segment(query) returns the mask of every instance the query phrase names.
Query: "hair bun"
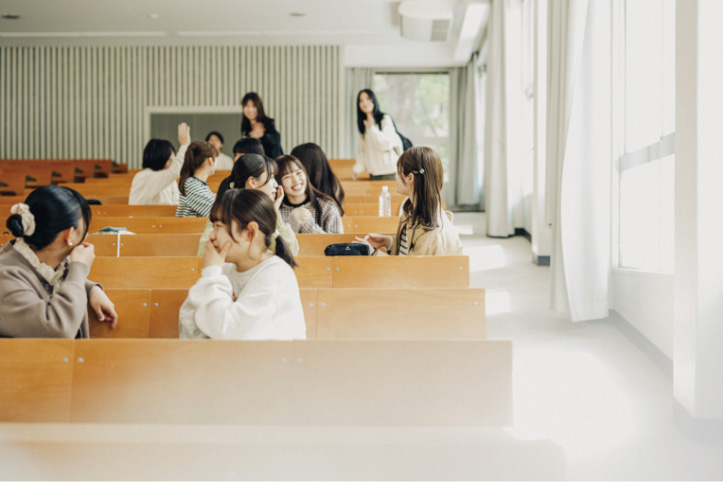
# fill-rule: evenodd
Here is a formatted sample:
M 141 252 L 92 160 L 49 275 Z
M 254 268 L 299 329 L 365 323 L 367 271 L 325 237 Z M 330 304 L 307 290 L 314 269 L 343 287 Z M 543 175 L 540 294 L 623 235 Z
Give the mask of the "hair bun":
M 22 224 L 22 220 L 21 216 L 17 214 L 13 214 L 7 219 L 6 223 L 6 227 L 10 230 L 11 234 L 17 238 L 20 238 L 24 236 L 24 229 Z

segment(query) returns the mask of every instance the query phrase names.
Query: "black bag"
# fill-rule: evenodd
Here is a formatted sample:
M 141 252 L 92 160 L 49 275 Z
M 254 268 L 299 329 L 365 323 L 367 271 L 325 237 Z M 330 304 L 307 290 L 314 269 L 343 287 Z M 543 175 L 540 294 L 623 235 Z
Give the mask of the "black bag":
M 399 136 L 402 143 L 402 152 L 405 151 L 410 148 L 413 147 L 413 143 L 406 137 L 403 135 L 397 130 L 396 125 L 393 119 L 392 118 L 392 122 L 396 132 L 398 136 Z
M 325 248 L 324 253 L 327 256 L 369 256 L 370 252 L 370 249 L 368 245 L 361 243 L 337 243 L 329 245 Z

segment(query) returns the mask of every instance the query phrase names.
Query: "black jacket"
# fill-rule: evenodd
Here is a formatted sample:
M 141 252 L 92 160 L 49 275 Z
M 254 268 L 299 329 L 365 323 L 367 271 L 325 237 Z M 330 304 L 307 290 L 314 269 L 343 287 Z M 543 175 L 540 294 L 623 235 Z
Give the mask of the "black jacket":
M 280 133 L 277 131 L 273 122 L 264 123 L 265 132 L 263 136 L 259 139 L 264 149 L 265 155 L 273 159 L 284 154 L 280 142 Z M 243 132 L 243 125 L 242 127 L 242 136 L 248 136 L 248 132 Z

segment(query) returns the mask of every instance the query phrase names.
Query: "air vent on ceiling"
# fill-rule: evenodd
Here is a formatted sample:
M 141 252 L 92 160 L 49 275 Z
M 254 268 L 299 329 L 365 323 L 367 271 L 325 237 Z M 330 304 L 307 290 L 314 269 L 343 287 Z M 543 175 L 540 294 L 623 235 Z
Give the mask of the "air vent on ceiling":
M 400 3 L 399 10 L 401 21 L 401 35 L 405 38 L 420 41 L 445 41 L 448 39 L 453 13 L 453 2 L 450 0 L 408 0 Z

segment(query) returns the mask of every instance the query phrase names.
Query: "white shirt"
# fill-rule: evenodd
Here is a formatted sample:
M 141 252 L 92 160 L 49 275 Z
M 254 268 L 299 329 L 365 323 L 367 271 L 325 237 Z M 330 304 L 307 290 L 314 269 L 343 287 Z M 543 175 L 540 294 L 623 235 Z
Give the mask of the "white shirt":
M 359 134 L 359 148 L 356 163 L 352 170 L 358 174 L 362 172 L 366 169 L 371 175 L 379 175 L 392 174 L 397 171 L 397 161 L 402 152 L 403 147 L 401 139 L 397 133 L 392 120 L 390 116 L 384 115 L 381 122 L 381 126 L 375 124 L 372 128 L 366 130 L 365 134 Z
M 181 169 L 183 165 L 185 153 L 188 146 L 185 145 L 180 147 L 179 151 L 173 159 L 171 164 L 168 168 L 157 171 L 148 168 L 144 169 L 136 174 L 133 179 L 129 196 L 129 205 L 177 205 L 179 202 L 179 189 L 176 181 L 180 174 Z
M 222 266 L 210 266 L 202 270 L 202 276 L 190 290 L 187 298 L 180 309 L 179 322 L 180 338 L 202 338 L 248 340 L 281 340 L 306 339 L 306 329 L 297 280 L 292 268 L 279 257 L 273 256 L 246 272 L 237 272 L 235 264 L 226 263 Z M 237 296 L 235 302 L 231 295 Z
M 224 170 L 232 170 L 234 163 L 232 158 L 225 154 L 221 152 L 215 159 L 215 168 L 217 171 Z

